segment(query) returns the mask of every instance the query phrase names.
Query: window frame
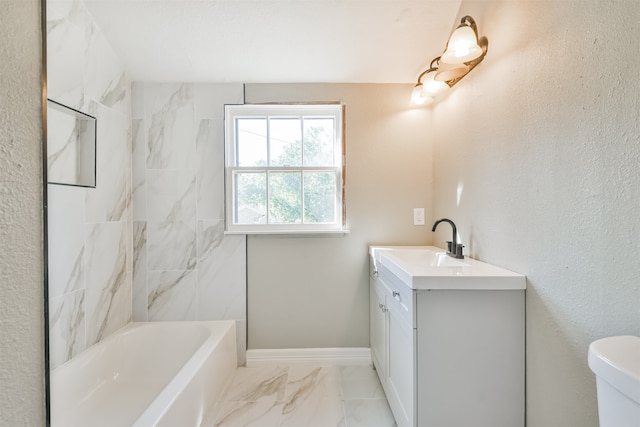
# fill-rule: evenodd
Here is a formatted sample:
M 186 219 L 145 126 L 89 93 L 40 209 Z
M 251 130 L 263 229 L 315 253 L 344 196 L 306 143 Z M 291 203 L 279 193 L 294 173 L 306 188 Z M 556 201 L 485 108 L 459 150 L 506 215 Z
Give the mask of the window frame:
M 345 154 L 344 117 L 345 109 L 342 103 L 315 103 L 313 104 L 234 104 L 225 105 L 224 141 L 225 153 L 225 234 L 305 234 L 346 233 L 345 186 Z M 311 118 L 330 117 L 335 120 L 334 135 L 334 166 L 237 166 L 238 151 L 236 132 L 237 119 L 264 118 L 275 118 Z M 301 201 L 301 223 L 234 224 L 236 206 L 234 175 L 241 172 L 248 173 L 265 173 L 266 212 L 269 216 L 269 181 L 268 177 L 269 173 L 299 172 L 301 177 L 300 191 Z M 334 173 L 336 177 L 335 223 L 304 223 L 304 175 L 306 171 L 313 172 L 317 171 Z M 267 135 L 267 156 L 269 156 L 269 139 Z

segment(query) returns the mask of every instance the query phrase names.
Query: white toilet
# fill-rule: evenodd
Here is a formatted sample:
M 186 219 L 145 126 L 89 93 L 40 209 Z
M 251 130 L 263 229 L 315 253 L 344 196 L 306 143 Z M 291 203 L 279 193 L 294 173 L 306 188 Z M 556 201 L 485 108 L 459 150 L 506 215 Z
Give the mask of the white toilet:
M 616 336 L 597 340 L 590 344 L 588 355 L 588 365 L 595 374 L 597 382 L 597 393 L 600 427 L 640 427 L 640 337 L 634 336 Z

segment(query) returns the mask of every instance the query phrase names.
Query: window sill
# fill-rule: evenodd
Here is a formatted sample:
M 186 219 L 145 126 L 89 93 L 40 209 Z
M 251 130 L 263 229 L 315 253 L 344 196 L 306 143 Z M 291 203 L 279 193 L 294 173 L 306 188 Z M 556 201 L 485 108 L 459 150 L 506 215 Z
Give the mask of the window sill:
M 299 236 L 309 236 L 311 237 L 315 235 L 343 235 L 350 234 L 350 230 L 346 229 L 340 230 L 287 230 L 257 230 L 235 231 L 224 231 L 224 235 L 279 235 L 284 236 L 288 235 Z

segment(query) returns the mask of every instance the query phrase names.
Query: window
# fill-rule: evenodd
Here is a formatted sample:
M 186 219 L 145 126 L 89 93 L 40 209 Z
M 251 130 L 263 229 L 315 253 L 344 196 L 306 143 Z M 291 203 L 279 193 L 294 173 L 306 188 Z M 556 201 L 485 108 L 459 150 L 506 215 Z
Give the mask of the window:
M 327 232 L 342 231 L 344 222 L 343 205 L 344 183 L 342 127 L 342 106 L 337 104 L 325 105 L 228 105 L 225 109 L 225 136 L 226 158 L 225 176 L 226 196 L 226 226 L 228 232 L 253 233 Z

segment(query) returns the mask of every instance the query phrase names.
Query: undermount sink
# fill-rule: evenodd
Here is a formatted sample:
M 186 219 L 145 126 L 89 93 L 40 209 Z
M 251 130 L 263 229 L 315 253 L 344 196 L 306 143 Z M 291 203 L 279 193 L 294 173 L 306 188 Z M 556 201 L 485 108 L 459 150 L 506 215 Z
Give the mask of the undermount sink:
M 429 255 L 433 252 L 429 251 L 424 251 L 428 253 L 426 257 L 432 257 L 431 266 L 442 267 L 469 267 L 469 264 L 454 258 L 448 255 L 444 252 L 433 253 L 433 255 Z M 421 254 L 417 250 L 416 253 Z
M 375 268 L 381 273 L 390 272 L 412 289 L 526 289 L 526 284 L 525 276 L 470 258 L 458 259 L 448 256 L 443 249 L 431 246 L 371 246 L 370 253 L 374 260 Z
M 393 252 L 390 254 L 401 258 L 405 261 L 419 265 L 427 265 L 433 267 L 470 267 L 470 264 L 465 262 L 461 259 L 457 259 L 450 256 L 444 251 L 434 247 L 433 250 L 420 247 L 415 248 L 407 247 L 397 247 L 386 249 Z M 381 254 L 384 256 L 388 256 L 388 254 Z

